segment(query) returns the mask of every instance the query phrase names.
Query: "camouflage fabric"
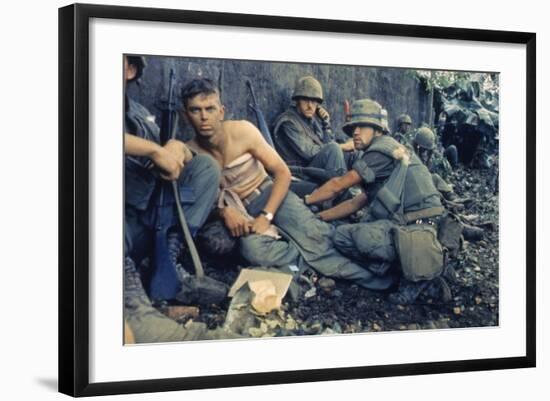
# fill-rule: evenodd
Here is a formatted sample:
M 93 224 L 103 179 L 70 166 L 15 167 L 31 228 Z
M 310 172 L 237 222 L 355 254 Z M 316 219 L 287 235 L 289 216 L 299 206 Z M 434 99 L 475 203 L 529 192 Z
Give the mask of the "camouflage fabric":
M 430 165 L 428 166 L 430 171 L 434 174 L 438 174 L 440 176 L 445 180 L 449 179 L 451 177 L 453 170 L 447 158 L 442 155 L 439 151 L 434 151 L 432 155 Z
M 296 81 L 292 97 L 293 101 L 299 98 L 307 98 L 314 99 L 321 103 L 323 102 L 323 94 L 322 87 L 318 80 L 311 76 L 305 76 L 296 80 Z
M 350 136 L 357 125 L 364 125 L 372 126 L 383 132 L 385 129 L 385 124 L 384 120 L 387 120 L 387 114 L 379 103 L 370 99 L 362 99 L 353 102 L 351 106 L 351 112 L 349 121 L 347 121 L 343 127 L 344 132 L 346 132 Z
M 433 150 L 435 146 L 435 136 L 433 132 L 430 128 L 426 126 L 422 126 L 416 130 L 414 137 L 414 144 L 428 150 Z
M 412 149 L 413 143 L 413 137 L 411 133 L 410 132 L 405 134 L 397 130 L 393 133 L 393 137 L 396 141 L 405 146 Z

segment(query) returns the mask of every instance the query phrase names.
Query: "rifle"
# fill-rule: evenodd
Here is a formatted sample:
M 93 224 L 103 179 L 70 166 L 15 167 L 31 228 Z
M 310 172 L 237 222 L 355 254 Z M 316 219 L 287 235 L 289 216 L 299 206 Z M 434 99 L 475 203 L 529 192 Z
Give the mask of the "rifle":
M 256 116 L 258 127 L 264 138 L 268 144 L 272 147 L 274 147 L 273 141 L 264 116 L 258 104 L 251 81 L 247 79 L 246 84 L 249 89 L 252 99 L 252 104 L 249 104 L 249 106 L 254 112 Z
M 293 176 L 299 177 L 304 180 L 312 181 L 318 184 L 322 184 L 332 178 L 338 176 L 338 174 L 321 168 L 315 167 L 307 167 L 295 166 L 291 165 L 293 166 L 288 166 Z
M 155 201 L 155 208 L 153 218 L 153 227 L 155 231 L 154 270 L 151 278 L 149 295 L 154 300 L 164 300 L 177 299 L 184 302 L 191 302 L 218 303 L 224 298 L 227 291 L 227 285 L 206 276 L 182 208 L 182 195 L 187 201 L 188 188 L 180 188 L 176 180 L 169 182 L 160 178 L 158 183 Z M 178 276 L 174 263 L 170 257 L 168 241 L 168 231 L 179 223 L 181 228 L 194 265 L 195 276 L 188 275 L 182 285 Z M 175 71 L 171 68 L 169 82 L 168 99 L 162 109 L 160 140 L 162 146 L 171 139 L 175 139 L 176 129 L 178 116 L 174 92 L 175 82 Z M 177 219 L 174 218 L 174 204 L 176 208 Z
M 168 230 L 174 226 L 173 215 L 175 201 L 171 183 L 159 178 L 154 195 L 154 209 L 152 219 L 152 225 L 154 232 L 154 247 L 153 270 L 149 286 L 149 294 L 152 300 L 165 300 L 175 298 L 180 289 L 180 284 L 176 269 L 176 267 L 170 257 L 168 242 Z M 174 137 L 177 116 L 174 99 L 174 87 L 175 75 L 173 69 L 170 72 L 168 95 L 168 99 L 162 109 L 162 117 L 160 129 L 160 145 L 164 146 L 168 140 Z M 177 185 L 175 181 L 173 183 Z

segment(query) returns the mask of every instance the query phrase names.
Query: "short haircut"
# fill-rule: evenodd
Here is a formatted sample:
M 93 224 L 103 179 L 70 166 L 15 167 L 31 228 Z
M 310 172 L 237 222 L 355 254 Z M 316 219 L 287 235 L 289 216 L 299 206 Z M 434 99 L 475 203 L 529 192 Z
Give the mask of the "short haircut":
M 216 84 L 212 80 L 205 78 L 196 78 L 191 81 L 184 86 L 181 93 L 182 103 L 186 109 L 188 100 L 200 94 L 205 95 L 209 95 L 216 94 L 219 96 L 220 92 Z

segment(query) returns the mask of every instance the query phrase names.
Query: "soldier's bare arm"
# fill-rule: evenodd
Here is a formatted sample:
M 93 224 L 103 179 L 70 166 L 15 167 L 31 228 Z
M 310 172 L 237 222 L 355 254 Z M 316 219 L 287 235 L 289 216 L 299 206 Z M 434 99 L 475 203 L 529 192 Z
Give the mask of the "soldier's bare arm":
M 288 191 L 291 179 L 291 174 L 288 167 L 271 146 L 270 147 L 255 126 L 247 122 L 243 122 L 243 136 L 247 143 L 248 151 L 261 162 L 273 178 L 273 185 L 271 193 L 264 210 L 275 215 L 280 205 Z M 253 223 L 253 230 L 260 233 L 264 231 L 269 227 L 269 223 L 262 214 Z
M 344 175 L 339 177 L 334 177 L 317 189 L 310 195 L 305 198 L 305 204 L 313 204 L 332 199 L 345 190 L 361 182 L 361 178 L 355 170 L 351 170 Z
M 163 147 L 154 142 L 127 133 L 125 134 L 124 149 L 126 154 L 133 156 L 141 156 L 150 158 L 159 168 L 166 173 L 160 175 L 167 180 L 174 180 L 178 178 L 182 170 L 186 156 L 185 150 L 189 151 L 182 142 L 174 140 L 170 141 Z
M 367 201 L 367 196 L 365 193 L 361 193 L 352 199 L 350 199 L 341 203 L 330 209 L 323 211 L 318 214 L 321 220 L 326 221 L 330 221 L 346 217 L 350 215 L 366 205 Z
M 225 225 L 230 232 L 233 237 L 238 237 L 245 236 L 249 234 L 251 229 L 251 225 L 249 221 L 236 209 L 232 207 L 228 206 L 220 209 L 220 215 L 223 219 Z

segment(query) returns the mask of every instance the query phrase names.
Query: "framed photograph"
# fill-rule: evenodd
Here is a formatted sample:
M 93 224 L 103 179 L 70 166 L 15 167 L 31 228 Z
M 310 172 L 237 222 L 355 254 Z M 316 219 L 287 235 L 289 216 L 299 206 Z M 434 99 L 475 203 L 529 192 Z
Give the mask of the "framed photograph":
M 59 9 L 59 391 L 74 396 L 85 396 L 534 367 L 536 362 L 535 337 L 535 75 L 536 35 L 531 33 L 161 9 L 76 4 Z

